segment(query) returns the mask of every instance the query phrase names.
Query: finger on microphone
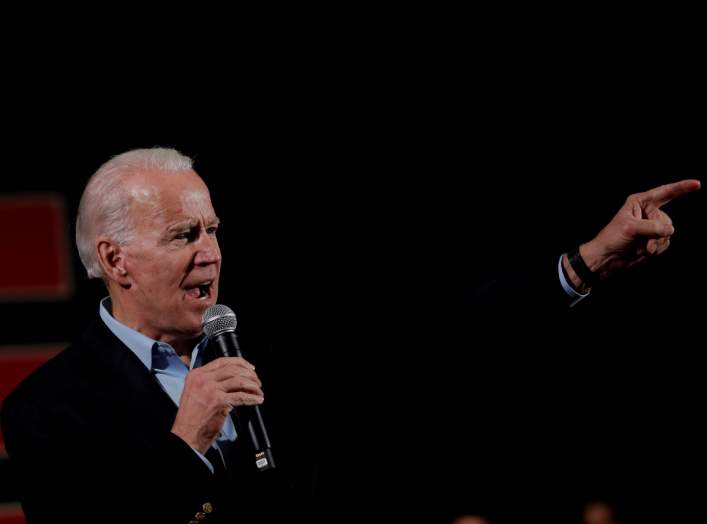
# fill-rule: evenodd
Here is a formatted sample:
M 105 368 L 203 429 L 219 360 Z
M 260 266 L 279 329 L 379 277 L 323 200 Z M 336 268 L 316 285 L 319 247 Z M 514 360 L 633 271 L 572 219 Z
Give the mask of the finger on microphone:
M 261 405 L 264 401 L 264 396 L 242 392 L 235 393 L 231 393 L 228 397 L 229 403 L 235 406 L 244 405 Z

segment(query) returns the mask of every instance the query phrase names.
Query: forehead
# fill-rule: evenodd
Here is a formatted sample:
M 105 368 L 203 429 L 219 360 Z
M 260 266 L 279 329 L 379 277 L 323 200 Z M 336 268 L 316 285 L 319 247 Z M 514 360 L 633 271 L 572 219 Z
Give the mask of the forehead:
M 163 223 L 181 220 L 198 219 L 211 219 L 216 217 L 212 206 L 208 189 L 202 179 L 193 170 L 175 173 L 153 172 L 139 173 L 130 180 L 131 206 L 131 214 L 139 218 L 145 218 L 149 217 Z

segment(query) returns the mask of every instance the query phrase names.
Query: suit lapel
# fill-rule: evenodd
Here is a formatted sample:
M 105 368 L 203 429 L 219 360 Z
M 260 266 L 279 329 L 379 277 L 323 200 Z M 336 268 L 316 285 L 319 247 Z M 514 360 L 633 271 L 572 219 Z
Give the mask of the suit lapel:
M 117 409 L 118 413 L 114 413 L 132 424 L 138 424 L 143 430 L 150 429 L 160 432 L 171 429 L 178 408 L 151 373 L 131 350 L 126 346 L 108 329 L 100 318 L 96 318 L 82 339 L 82 348 L 86 354 L 85 361 L 100 382 L 100 390 L 110 405 Z

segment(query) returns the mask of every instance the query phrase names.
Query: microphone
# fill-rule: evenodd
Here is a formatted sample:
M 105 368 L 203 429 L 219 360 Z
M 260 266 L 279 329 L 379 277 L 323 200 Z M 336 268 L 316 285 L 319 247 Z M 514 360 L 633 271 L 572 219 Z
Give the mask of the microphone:
M 231 356 L 242 357 L 239 344 L 235 332 L 237 321 L 235 313 L 226 305 L 216 304 L 209 307 L 202 316 L 202 327 L 209 340 L 217 357 L 227 357 Z M 255 454 L 255 461 L 257 468 L 261 471 L 276 468 L 271 449 L 271 445 L 259 407 L 255 406 L 240 406 L 235 408 L 237 419 L 243 421 L 251 440 Z

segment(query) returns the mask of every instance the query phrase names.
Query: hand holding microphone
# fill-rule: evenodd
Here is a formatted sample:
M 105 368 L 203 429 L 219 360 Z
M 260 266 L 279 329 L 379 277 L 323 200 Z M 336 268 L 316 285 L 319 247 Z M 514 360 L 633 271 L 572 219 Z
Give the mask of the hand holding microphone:
M 202 319 L 202 325 L 205 333 L 209 338 L 209 344 L 216 356 L 222 358 L 237 357 L 242 358 L 239 344 L 235 332 L 237 323 L 235 313 L 227 306 L 216 304 L 205 310 Z M 254 454 L 255 464 L 261 472 L 275 467 L 271 449 L 271 445 L 259 407 L 255 404 L 250 405 L 243 405 L 235 410 L 234 421 L 237 427 L 246 428 Z
M 240 357 L 218 358 L 204 366 L 191 370 L 187 375 L 177 415 L 171 431 L 200 453 L 205 454 L 219 434 L 224 424 L 226 418 L 235 406 L 262 404 L 264 398 L 260 382 L 252 365 Z
M 209 338 L 209 349 L 216 358 L 204 366 L 190 371 L 187 377 L 176 419 L 172 431 L 201 453 L 205 453 L 217 437 L 228 415 L 233 417 L 239 432 L 239 439 L 249 440 L 258 469 L 264 471 L 275 467 L 269 438 L 258 406 L 264 399 L 261 384 L 252 365 L 242 357 L 235 331 L 237 323 L 235 313 L 226 306 L 215 304 L 203 313 L 202 324 L 205 333 Z M 230 412 L 235 408 L 235 413 Z

